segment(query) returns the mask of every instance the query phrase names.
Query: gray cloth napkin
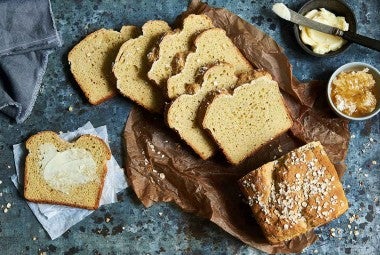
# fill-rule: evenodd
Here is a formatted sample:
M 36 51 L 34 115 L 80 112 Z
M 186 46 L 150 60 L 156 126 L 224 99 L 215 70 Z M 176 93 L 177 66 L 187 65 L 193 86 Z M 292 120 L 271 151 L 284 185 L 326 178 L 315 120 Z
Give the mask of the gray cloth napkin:
M 23 122 L 30 114 L 34 105 L 47 64 L 49 55 L 53 49 L 62 46 L 61 39 L 56 29 L 52 12 L 51 5 L 49 0 L 0 0 L 0 111 L 15 119 L 17 123 Z

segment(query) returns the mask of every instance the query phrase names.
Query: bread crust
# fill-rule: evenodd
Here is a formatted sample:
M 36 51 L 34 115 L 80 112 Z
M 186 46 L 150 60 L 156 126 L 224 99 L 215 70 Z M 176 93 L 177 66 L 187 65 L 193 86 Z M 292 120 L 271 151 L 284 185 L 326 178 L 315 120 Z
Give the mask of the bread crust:
M 262 229 L 264 235 L 270 243 L 274 244 L 292 239 L 311 230 L 316 227 L 323 225 L 338 217 L 348 209 L 348 203 L 338 176 L 334 166 L 329 159 L 320 142 L 313 142 L 308 144 L 290 152 L 279 159 L 268 163 L 254 170 L 239 180 L 239 184 L 243 193 L 248 200 L 248 203 L 256 220 Z
M 251 82 L 257 79 L 262 77 L 266 77 L 271 78 L 271 75 L 267 72 L 263 70 L 259 69 L 260 70 L 254 70 L 243 74 L 238 81 L 238 85 L 232 90 L 225 89 L 211 92 L 204 100 L 199 108 L 198 113 L 198 120 L 206 131 L 207 131 L 224 154 L 229 163 L 236 165 L 239 164 L 259 150 L 262 147 L 271 142 L 270 140 L 266 141 L 260 146 L 256 148 L 252 148 L 252 150 L 246 154 L 245 154 L 243 158 L 237 162 L 231 157 L 229 152 L 224 146 L 214 135 L 212 129 L 208 128 L 205 122 L 205 119 L 208 114 L 210 114 L 210 110 L 209 105 L 211 104 L 219 98 L 226 97 L 234 98 L 235 93 L 238 88 L 246 85 L 250 83 L 245 83 L 248 79 Z M 271 141 L 279 137 L 286 132 L 290 128 L 286 128 L 271 137 Z M 284 102 L 283 98 L 280 99 L 283 104 L 285 109 L 286 114 L 286 118 L 291 122 L 293 122 L 288 110 Z
M 111 152 L 107 144 L 103 140 L 96 136 L 90 135 L 82 135 L 74 142 L 70 143 L 60 138 L 57 133 L 50 131 L 42 131 L 28 138 L 25 144 L 28 151 L 28 154 L 25 161 L 24 184 L 24 197 L 29 201 L 37 203 L 57 204 L 60 205 L 71 206 L 85 209 L 94 210 L 98 208 L 103 189 L 105 177 L 107 173 L 107 162 L 111 157 Z M 38 140 L 42 138 L 55 139 L 53 142 L 49 139 L 48 143 L 56 143 L 55 145 L 59 146 L 58 151 L 64 151 L 71 148 L 76 148 L 78 141 L 83 141 L 84 139 L 96 141 L 101 147 L 102 151 L 104 154 L 103 165 L 98 177 L 99 178 L 98 189 L 95 195 L 95 203 L 92 205 L 88 205 L 82 204 L 77 201 L 72 202 L 56 201 L 47 198 L 47 194 L 42 194 L 43 198 L 37 198 L 30 189 L 36 188 L 29 185 L 36 185 L 35 181 L 30 182 L 29 180 L 35 172 L 32 168 L 36 166 L 33 160 L 39 160 L 35 157 L 38 157 L 36 149 L 34 146 L 43 144 Z M 49 190 L 54 193 L 60 193 L 62 197 L 69 197 L 75 195 L 70 193 L 66 194 L 55 190 L 50 187 L 45 190 Z M 44 183 L 39 183 L 48 187 L 48 184 L 42 180 L 44 178 L 39 178 Z M 81 148 L 83 148 L 81 144 Z

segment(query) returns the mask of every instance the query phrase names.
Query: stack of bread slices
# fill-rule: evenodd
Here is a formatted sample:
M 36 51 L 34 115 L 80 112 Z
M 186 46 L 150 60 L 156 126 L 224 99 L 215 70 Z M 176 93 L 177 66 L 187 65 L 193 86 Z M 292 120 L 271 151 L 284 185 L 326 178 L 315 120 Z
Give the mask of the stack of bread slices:
M 285 105 L 277 83 L 272 78 L 270 74 L 262 70 L 255 70 L 222 29 L 214 27 L 212 21 L 208 16 L 191 14 L 184 19 L 181 27 L 173 30 L 166 22 L 159 20 L 149 21 L 144 24 L 140 32 L 138 28 L 130 26 L 123 27 L 120 33 L 115 31 L 102 29 L 89 35 L 72 49 L 68 57 L 72 73 L 91 104 L 98 104 L 113 96 L 118 92 L 151 112 L 163 114 L 169 127 L 175 130 L 184 141 L 203 159 L 208 159 L 219 149 L 224 153 L 228 161 L 237 165 L 266 143 L 285 132 L 291 127 L 292 122 Z

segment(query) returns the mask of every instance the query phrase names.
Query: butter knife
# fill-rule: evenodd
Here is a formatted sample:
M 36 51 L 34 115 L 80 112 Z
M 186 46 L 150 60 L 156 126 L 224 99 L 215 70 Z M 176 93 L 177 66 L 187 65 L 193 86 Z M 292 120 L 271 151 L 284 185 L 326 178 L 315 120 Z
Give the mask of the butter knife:
M 280 17 L 286 20 L 299 25 L 311 28 L 312 29 L 328 34 L 339 36 L 348 41 L 356 43 L 374 50 L 380 51 L 380 41 L 378 40 L 363 36 L 350 31 L 346 31 L 317 22 L 307 18 L 300 14 L 290 9 L 282 3 L 277 3 L 273 5 L 272 10 Z

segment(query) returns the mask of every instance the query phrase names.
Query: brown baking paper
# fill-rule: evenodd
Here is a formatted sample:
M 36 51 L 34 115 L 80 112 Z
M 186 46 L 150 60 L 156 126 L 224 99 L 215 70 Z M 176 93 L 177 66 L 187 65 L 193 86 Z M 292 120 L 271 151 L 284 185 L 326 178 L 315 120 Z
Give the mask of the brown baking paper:
M 313 243 L 317 238 L 314 233 L 310 232 L 290 241 L 274 245 L 269 244 L 263 236 L 240 192 L 237 181 L 250 171 L 310 141 L 319 140 L 324 145 L 329 156 L 337 168 L 339 175 L 343 175 L 345 169 L 344 160 L 346 155 L 349 139 L 348 122 L 332 114 L 323 98 L 326 84 L 319 82 L 300 83 L 292 75 L 291 66 L 282 50 L 273 39 L 258 29 L 227 10 L 214 8 L 196 0 L 191 3 L 187 11 L 180 16 L 179 20 L 191 13 L 203 13 L 209 16 L 217 27 L 225 29 L 228 35 L 251 63 L 256 67 L 268 70 L 279 84 L 294 123 L 291 130 L 265 146 L 238 166 L 230 166 L 220 153 L 208 161 L 200 159 L 173 131 L 166 127 L 162 117 L 152 115 L 136 107 L 130 113 L 124 133 L 126 149 L 126 170 L 129 182 L 141 202 L 147 207 L 156 202 L 174 202 L 185 211 L 209 219 L 227 232 L 249 245 L 268 253 L 296 253 Z

